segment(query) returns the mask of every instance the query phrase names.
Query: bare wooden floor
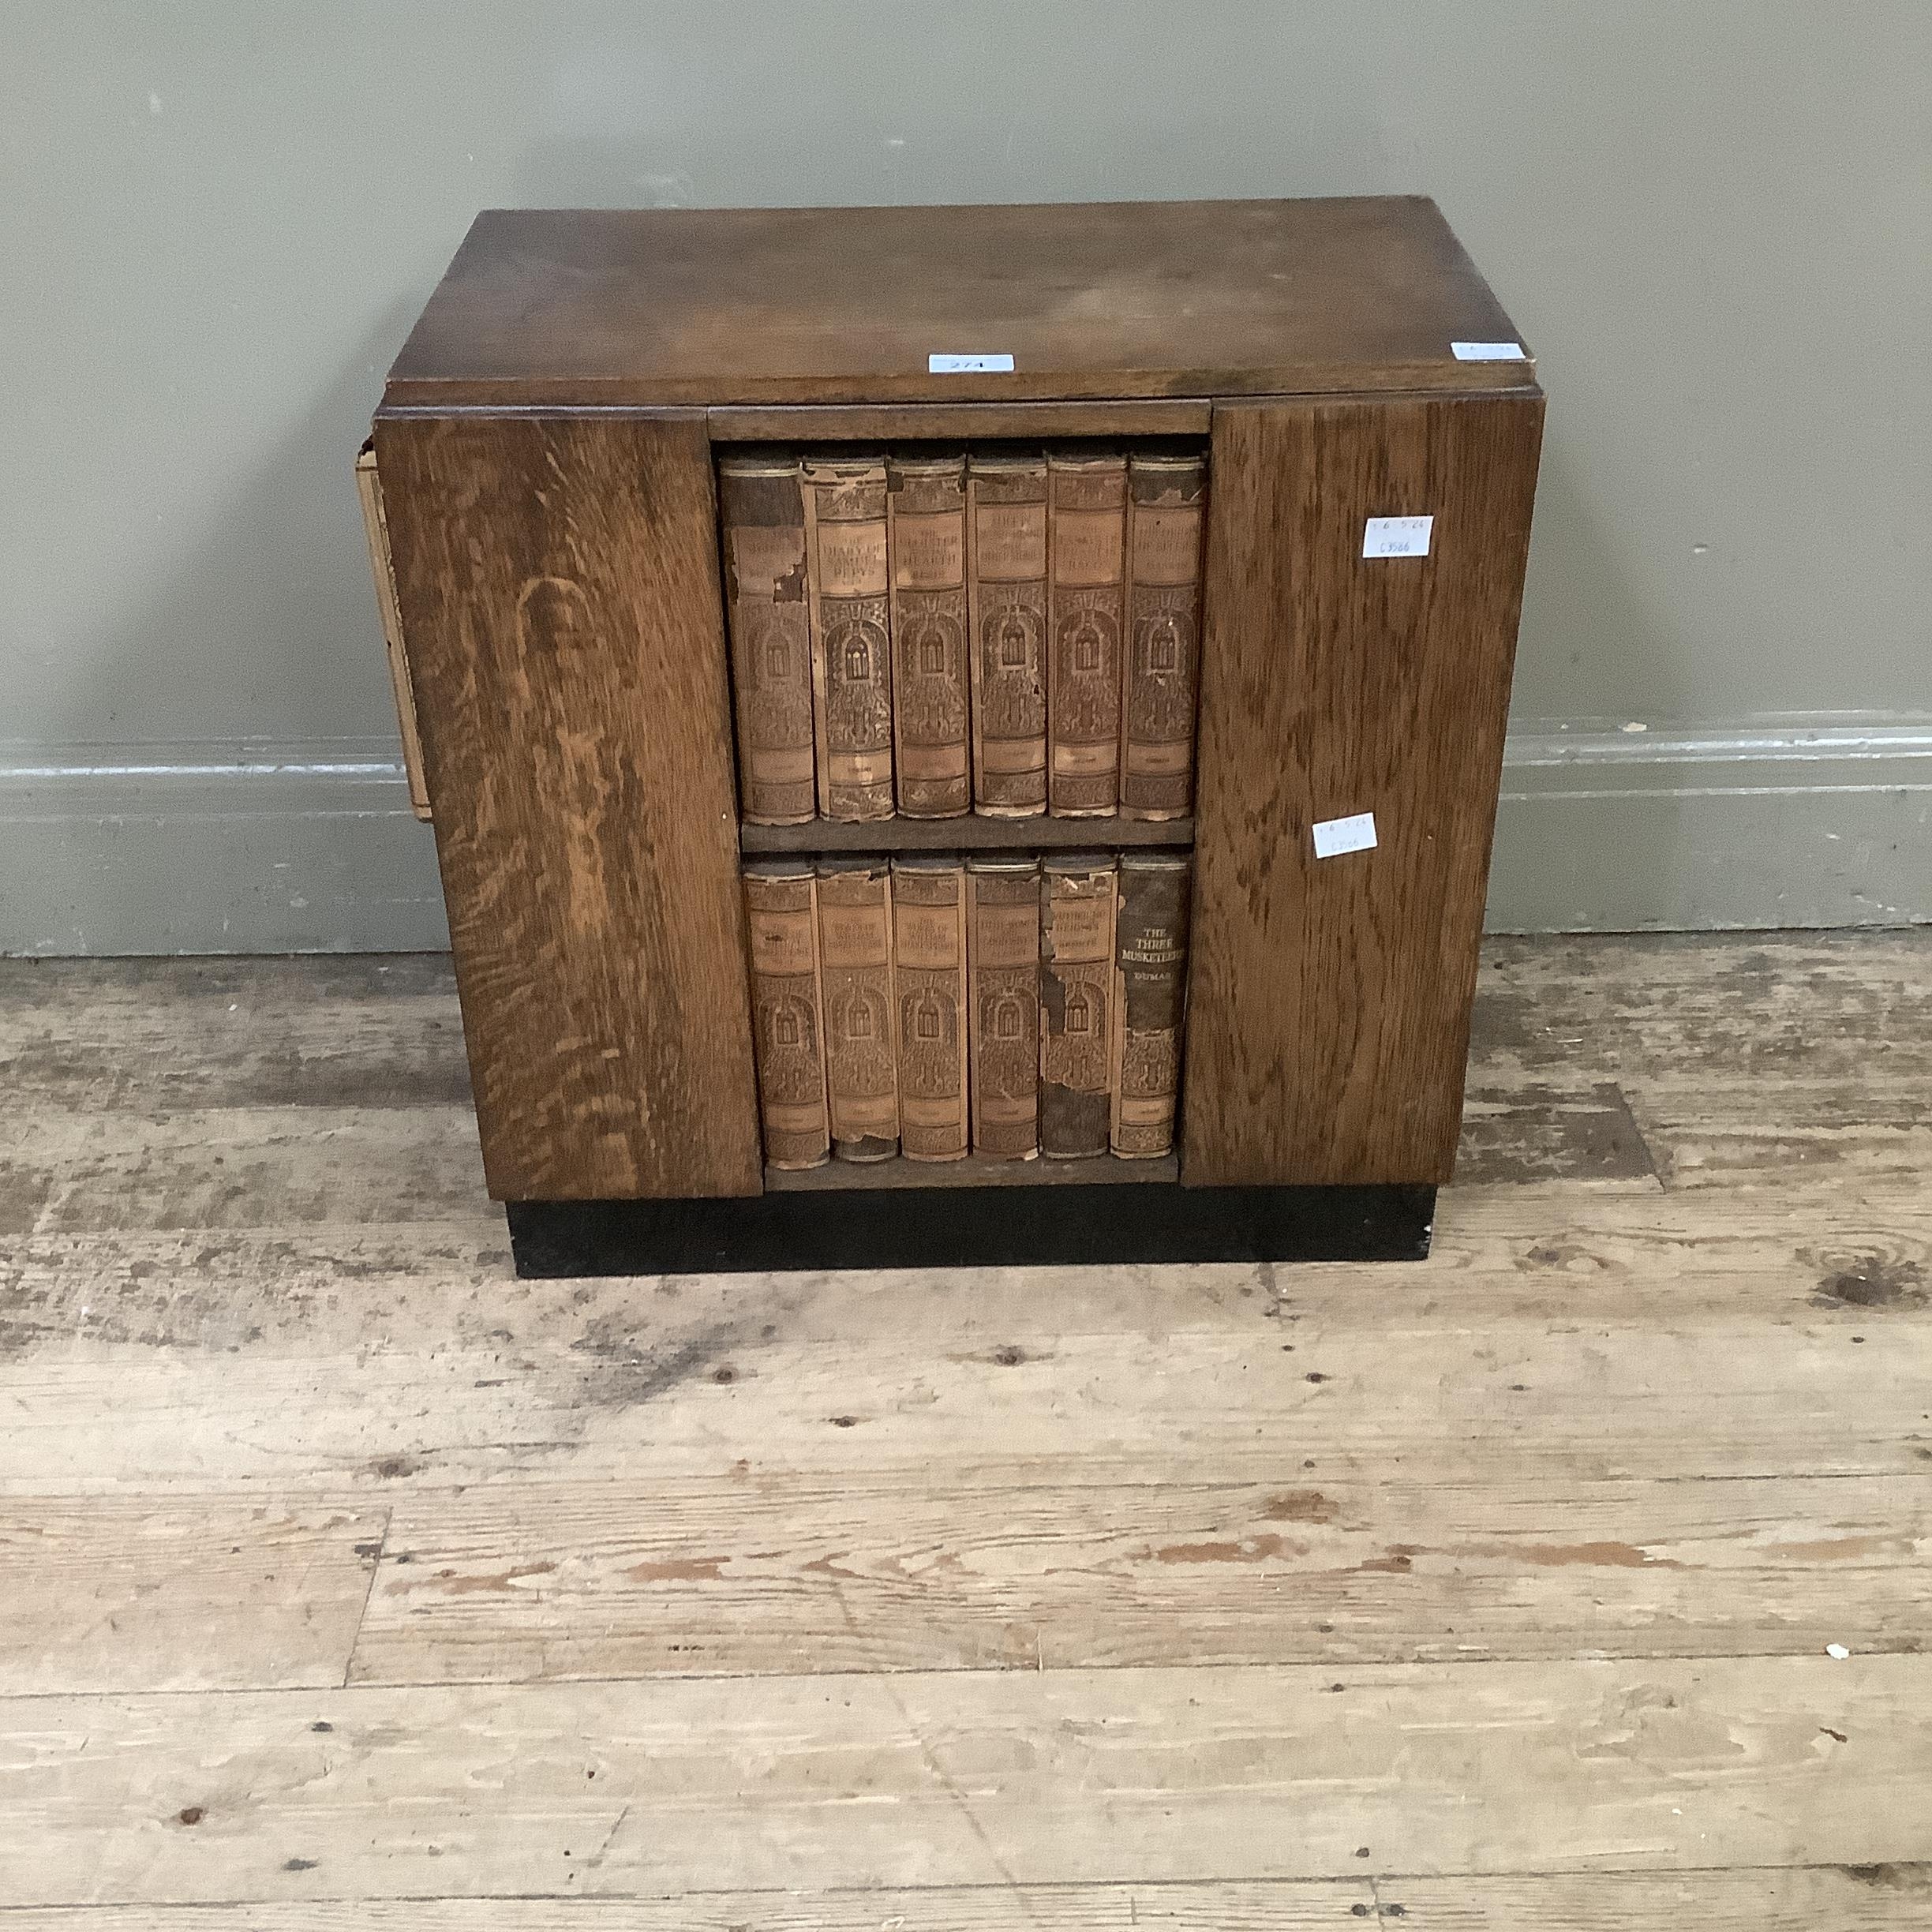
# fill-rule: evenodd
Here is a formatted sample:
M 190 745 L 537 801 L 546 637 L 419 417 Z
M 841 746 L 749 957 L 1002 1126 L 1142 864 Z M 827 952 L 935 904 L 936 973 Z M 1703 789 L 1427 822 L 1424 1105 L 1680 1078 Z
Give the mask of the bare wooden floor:
M 1496 1926 L 1815 1928 L 1932 1926 L 1932 932 L 1904 935 L 1497 942 L 1486 958 L 1462 1167 L 1428 1265 L 517 1283 L 481 1181 L 447 969 L 435 959 L 0 966 L 0 1932 L 686 1928 L 939 1932 L 1163 1925 L 1190 1932 L 1402 1919 L 1424 1932 Z

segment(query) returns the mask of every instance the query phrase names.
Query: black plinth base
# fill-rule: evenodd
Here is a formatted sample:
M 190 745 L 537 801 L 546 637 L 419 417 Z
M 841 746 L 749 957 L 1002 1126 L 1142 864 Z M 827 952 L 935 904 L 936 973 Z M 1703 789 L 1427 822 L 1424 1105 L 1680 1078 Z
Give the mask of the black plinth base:
M 507 1211 L 517 1274 L 524 1279 L 679 1273 L 1028 1265 L 1424 1260 L 1428 1252 L 1436 1190 L 1427 1185 L 1186 1189 L 1175 1185 L 1102 1184 L 1076 1186 L 975 1189 L 899 1187 L 769 1193 L 743 1199 L 510 1202 Z

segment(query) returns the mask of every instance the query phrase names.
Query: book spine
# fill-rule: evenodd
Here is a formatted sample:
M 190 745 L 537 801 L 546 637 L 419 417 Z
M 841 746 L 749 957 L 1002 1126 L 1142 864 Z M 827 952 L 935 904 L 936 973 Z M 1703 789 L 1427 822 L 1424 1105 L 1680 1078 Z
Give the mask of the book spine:
M 794 825 L 811 822 L 817 811 L 811 631 L 807 592 L 806 536 L 798 465 L 790 456 L 747 454 L 726 456 L 718 464 L 725 598 L 737 736 L 741 818 L 754 825 Z
M 897 1152 L 899 1128 L 894 1037 L 889 873 L 885 859 L 818 860 L 817 891 L 830 1134 L 841 1159 L 863 1161 L 885 1159 Z
M 1044 455 L 973 456 L 968 466 L 968 578 L 971 638 L 972 783 L 975 811 L 983 816 L 1037 816 L 1046 811 L 1047 716 L 1046 672 L 1047 582 L 1046 463 Z
M 906 816 L 930 818 L 963 815 L 970 810 L 965 466 L 963 455 L 938 458 L 890 458 L 888 462 L 888 527 L 893 649 L 893 700 L 894 766 L 899 811 Z
M 1039 871 L 1037 860 L 1002 857 L 968 859 L 969 1010 L 972 1144 L 975 1154 L 996 1159 L 1034 1159 L 1039 1152 Z
M 843 460 L 807 460 L 802 466 L 808 559 L 808 593 L 819 811 L 834 820 L 870 821 L 893 816 L 892 702 L 886 472 L 882 456 Z
M 1126 638 L 1121 725 L 1121 811 L 1125 817 L 1155 821 L 1183 817 L 1192 807 L 1200 625 L 1202 542 L 1207 475 L 1205 456 L 1135 454 L 1129 458 Z
M 1127 854 L 1120 858 L 1116 927 L 1113 1042 L 1110 1084 L 1112 1095 L 1110 1144 L 1114 1155 L 1131 1158 L 1158 1157 L 1170 1153 L 1174 1145 L 1181 1031 L 1185 996 L 1190 861 L 1174 854 Z
M 1110 1010 L 1114 1002 L 1116 863 L 1103 856 L 1068 854 L 1050 856 L 1044 863 L 1040 908 L 1040 1075 L 1039 1126 L 1041 1152 L 1048 1159 L 1104 1156 L 1110 1146 Z
M 957 856 L 894 859 L 891 867 L 900 1150 L 908 1159 L 938 1162 L 962 1159 L 968 1149 L 966 889 L 964 863 Z
M 1050 577 L 1048 648 L 1049 811 L 1056 817 L 1113 816 L 1118 804 L 1125 522 L 1126 464 L 1118 454 L 1055 452 L 1048 458 Z
M 766 1159 L 774 1169 L 794 1170 L 815 1168 L 829 1158 L 829 1135 L 814 872 L 807 861 L 757 861 L 744 867 L 743 886 L 749 926 L 756 1064 Z

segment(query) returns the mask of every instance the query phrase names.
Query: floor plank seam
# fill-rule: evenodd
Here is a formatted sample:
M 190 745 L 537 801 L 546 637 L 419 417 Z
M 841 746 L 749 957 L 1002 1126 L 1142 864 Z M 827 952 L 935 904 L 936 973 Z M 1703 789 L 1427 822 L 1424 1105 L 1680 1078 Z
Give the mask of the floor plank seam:
M 1849 1659 L 1829 1658 L 1825 1649 L 1750 1651 L 1616 1651 L 1596 1648 L 1570 1653 L 1441 1657 L 1309 1657 L 1241 1662 L 1047 1664 L 1041 1669 L 1029 1658 L 1005 1665 L 868 1665 L 815 1672 L 653 1672 L 644 1674 L 526 1678 L 354 1679 L 320 1686 L 215 1686 L 182 1688 L 25 1690 L 0 1693 L 0 1709 L 57 1700 L 163 1700 L 389 1695 L 405 1692 L 560 1693 L 594 1687 L 716 1684 L 803 1685 L 871 1678 L 1011 1678 L 1022 1679 L 1109 1676 L 1119 1672 L 1196 1676 L 1305 1672 L 1331 1676 L 1339 1671 L 1477 1670 L 1559 1666 L 1825 1662 L 1838 1666 L 1862 1659 L 1911 1659 L 1932 1672 L 1932 1659 L 1916 1636 L 1850 1648 Z
M 352 1684 L 357 1653 L 359 1648 L 394 1519 L 395 1508 L 393 1503 L 385 1509 L 381 1528 L 370 1565 L 367 1587 L 346 1653 L 340 1688 L 346 1690 Z
M 1868 1863 L 1834 1860 L 1623 1866 L 1594 1863 L 1494 1867 L 1393 1870 L 1371 1874 L 1345 1872 L 1227 1878 L 1139 1877 L 1129 1879 L 1028 1879 L 1014 1884 L 985 1880 L 949 1881 L 878 1885 L 739 1885 L 628 1891 L 381 1892 L 270 1893 L 249 1897 L 0 1903 L 0 1926 L 12 1915 L 137 1913 L 149 1917 L 172 1913 L 242 1913 L 264 1908 L 446 1904 L 461 1906 L 565 1903 L 593 1908 L 720 1898 L 823 1901 L 873 1900 L 894 1894 L 938 1897 L 1021 1893 L 1083 1895 L 1218 1890 L 1369 1889 L 1387 1917 L 1407 1915 L 1395 1900 L 1380 1906 L 1380 1887 L 1415 1884 L 1517 1882 L 1581 1878 L 1671 1881 L 1747 1875 L 1837 1874 L 1887 1887 L 1900 1878 L 1932 1885 L 1932 1856 Z
M 1619 1079 L 1611 1082 L 1624 1124 L 1634 1138 L 1650 1178 L 1656 1181 L 1661 1192 L 1671 1191 L 1663 1169 L 1660 1166 L 1655 1152 L 1638 1118 L 1623 1081 Z

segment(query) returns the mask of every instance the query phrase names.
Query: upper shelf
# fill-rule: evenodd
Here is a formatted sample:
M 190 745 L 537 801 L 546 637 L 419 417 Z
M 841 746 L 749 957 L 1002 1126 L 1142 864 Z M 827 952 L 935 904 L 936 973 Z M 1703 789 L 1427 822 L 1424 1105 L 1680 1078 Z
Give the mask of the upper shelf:
M 1534 377 L 1526 361 L 1458 361 L 1451 343 L 1515 342 L 1516 332 L 1431 200 L 1418 197 L 1318 200 L 811 209 L 488 211 L 479 215 L 390 373 L 384 405 L 743 405 L 1045 401 L 1376 391 L 1481 391 L 1522 387 Z M 934 372 L 933 356 L 1011 358 L 1009 369 Z
M 1108 817 L 1073 818 L 1037 815 L 1024 818 L 994 818 L 975 814 L 941 819 L 895 818 L 863 822 L 820 818 L 795 827 L 740 824 L 740 850 L 746 855 L 1069 850 L 1084 851 L 1192 847 L 1195 839 L 1192 817 L 1161 822 Z

